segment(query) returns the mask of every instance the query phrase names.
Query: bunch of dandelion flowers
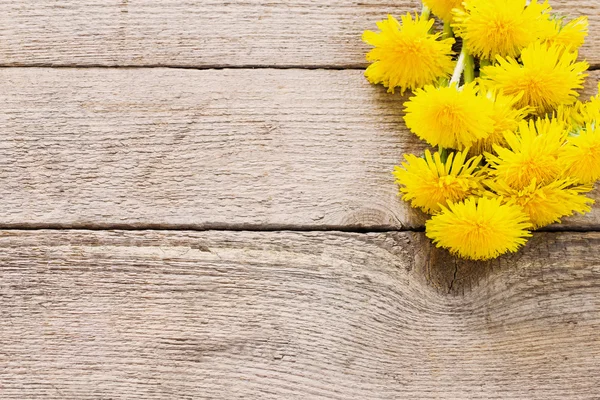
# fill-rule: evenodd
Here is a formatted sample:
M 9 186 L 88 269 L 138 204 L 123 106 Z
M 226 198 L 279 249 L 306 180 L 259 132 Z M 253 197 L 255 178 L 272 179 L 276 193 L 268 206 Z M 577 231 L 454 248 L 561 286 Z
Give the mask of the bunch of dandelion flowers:
M 525 244 L 532 230 L 560 220 L 564 216 L 588 212 L 593 200 L 585 196 L 600 176 L 600 136 L 596 128 L 600 115 L 600 100 L 579 101 L 577 90 L 582 88 L 588 64 L 577 60 L 577 49 L 583 44 L 588 28 L 587 17 L 581 17 L 568 22 L 552 13 L 547 1 L 505 0 L 466 0 L 457 6 L 458 0 L 425 0 L 425 5 L 444 21 L 444 33 L 433 40 L 438 43 L 453 36 L 452 27 L 463 43 L 460 55 L 450 65 L 455 67 L 448 85 L 448 71 L 435 78 L 412 80 L 393 75 L 409 64 L 418 65 L 411 56 L 386 64 L 379 61 L 389 61 L 396 55 L 382 43 L 371 42 L 375 47 L 368 59 L 372 63 L 365 73 L 371 83 L 381 83 L 393 92 L 395 87 L 414 92 L 405 104 L 405 122 L 410 131 L 430 145 L 440 149 L 436 153 L 426 149 L 423 157 L 407 154 L 401 167 L 395 167 L 394 175 L 403 199 L 432 216 L 426 224 L 426 234 L 439 247 L 446 248 L 454 255 L 471 260 L 487 260 L 518 249 Z M 428 8 L 424 7 L 423 16 L 398 23 L 396 35 L 416 21 L 431 21 Z M 426 76 L 426 68 L 412 76 Z M 475 66 L 478 61 L 480 66 L 478 80 Z

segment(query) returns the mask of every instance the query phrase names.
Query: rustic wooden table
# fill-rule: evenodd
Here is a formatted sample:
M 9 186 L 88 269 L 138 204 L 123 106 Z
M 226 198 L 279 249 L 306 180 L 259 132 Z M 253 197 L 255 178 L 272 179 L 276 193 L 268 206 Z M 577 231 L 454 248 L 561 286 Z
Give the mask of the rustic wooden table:
M 419 151 L 421 143 L 403 128 L 401 113 L 404 98 L 369 85 L 363 77 L 365 47 L 359 35 L 388 13 L 396 15 L 420 8 L 416 1 L 342 0 L 17 0 L 0 2 L 0 211 L 0 399 L 600 399 L 600 208 L 537 234 L 522 252 L 485 263 L 461 262 L 432 247 L 422 234 L 423 218 L 398 200 L 391 170 L 404 152 Z M 590 35 L 581 55 L 596 69 L 600 67 L 600 4 L 595 0 L 552 0 L 555 9 L 568 15 L 590 15 Z M 584 97 L 594 93 L 600 71 L 591 71 Z

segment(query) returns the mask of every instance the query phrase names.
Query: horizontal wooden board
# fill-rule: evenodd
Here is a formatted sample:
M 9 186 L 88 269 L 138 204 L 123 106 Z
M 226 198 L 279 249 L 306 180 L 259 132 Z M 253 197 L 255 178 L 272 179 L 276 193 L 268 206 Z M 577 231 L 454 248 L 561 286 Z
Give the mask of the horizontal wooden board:
M 4 231 L 0 233 L 0 299 L 0 391 L 2 399 L 163 399 L 167 398 L 262 399 L 594 399 L 600 395 L 597 384 L 600 373 L 600 296 L 600 233 L 538 233 L 523 252 L 488 263 L 457 263 L 425 242 L 421 233 L 372 234 L 259 232 Z
M 415 0 L 399 0 L 392 2 L 373 0 L 278 0 L 274 1 L 240 0 L 225 2 L 218 0 L 45 0 L 30 1 L 0 1 L 0 64 L 15 66 L 31 65 L 42 66 L 57 65 L 80 66 L 174 66 L 197 67 L 232 66 L 278 66 L 365 67 L 365 54 L 370 48 L 361 42 L 361 33 L 367 29 L 376 29 L 376 22 L 386 18 L 387 14 L 399 15 L 420 10 L 420 2 Z M 551 0 L 556 11 L 572 17 L 584 14 L 590 16 L 590 36 L 581 56 L 596 65 L 600 65 L 600 9 L 597 0 Z
M 0 69 L 0 130 L 0 192 L 2 200 L 0 227 L 114 227 L 275 229 L 284 227 L 296 229 L 355 228 L 384 229 L 415 228 L 423 226 L 423 217 L 399 200 L 391 171 L 405 152 L 420 152 L 423 143 L 405 129 L 401 115 L 404 98 L 368 84 L 360 71 L 252 70 L 89 69 Z M 591 214 L 573 219 L 567 229 L 586 229 L 600 227 L 600 207 Z M 593 88 L 600 74 L 594 73 L 588 87 Z

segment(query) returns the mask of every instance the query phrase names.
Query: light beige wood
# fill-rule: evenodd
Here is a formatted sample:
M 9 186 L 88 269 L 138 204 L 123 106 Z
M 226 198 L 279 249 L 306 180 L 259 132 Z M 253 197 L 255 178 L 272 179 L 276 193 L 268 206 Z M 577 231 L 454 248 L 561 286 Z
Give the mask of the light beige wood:
M 539 233 L 523 252 L 488 263 L 455 263 L 442 252 L 431 248 L 420 233 L 407 232 L 387 234 L 214 232 L 6 231 L 0 233 L 0 295 L 2 299 L 0 333 L 0 387 L 3 399 L 232 399 L 593 399 L 599 396 L 600 358 L 600 282 L 599 233 Z
M 0 70 L 1 137 L 0 192 L 2 199 L 0 227 L 151 227 L 259 229 L 287 228 L 294 229 L 393 229 L 422 227 L 423 217 L 399 200 L 391 172 L 405 152 L 420 152 L 423 144 L 405 129 L 402 118 L 403 97 L 386 94 L 382 88 L 370 86 L 359 71 L 254 70 L 80 69 L 13 68 Z M 597 206 L 592 214 L 574 219 L 567 229 L 600 227 L 600 212 Z M 594 87 L 599 75 L 595 72 L 588 86 Z
M 3 203 L 0 226 L 52 224 L 93 227 L 118 225 L 137 226 L 241 227 L 246 228 L 368 226 L 395 227 L 412 224 L 407 207 L 397 199 L 391 171 L 404 151 L 421 149 L 420 141 L 402 128 L 402 97 L 388 95 L 380 88 L 369 86 L 359 71 L 250 70 L 205 71 L 162 69 L 10 69 L 0 70 L 1 137 L 0 188 Z
M 392 2 L 373 0 L 352 1 L 348 0 L 279 0 L 266 2 L 258 0 L 224 2 L 219 0 L 61 0 L 0 1 L 0 65 L 34 65 L 167 66 L 200 67 L 231 66 L 365 67 L 365 54 L 370 48 L 361 42 L 361 34 L 366 29 L 376 29 L 376 22 L 385 18 L 388 13 L 399 15 L 420 10 L 420 2 L 415 0 L 399 0 Z M 590 16 L 590 36 L 581 55 L 595 65 L 600 65 L 600 10 L 597 0 L 550 0 L 556 11 L 572 17 L 585 14 Z

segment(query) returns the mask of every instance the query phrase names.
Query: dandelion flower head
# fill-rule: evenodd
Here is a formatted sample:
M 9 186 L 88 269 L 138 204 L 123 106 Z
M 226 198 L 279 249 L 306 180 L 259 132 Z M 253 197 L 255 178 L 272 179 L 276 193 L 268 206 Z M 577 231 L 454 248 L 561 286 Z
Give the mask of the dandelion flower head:
M 519 108 L 515 107 L 523 94 L 515 95 L 505 95 L 502 93 L 491 91 L 485 95 L 491 101 L 493 106 L 491 115 L 494 123 L 494 128 L 487 138 L 476 141 L 471 148 L 472 154 L 481 154 L 485 152 L 492 152 L 494 145 L 506 146 L 506 142 L 504 138 L 504 133 L 508 131 L 512 132 L 517 130 L 519 123 L 530 113 L 530 108 Z
M 401 187 L 399 192 L 404 193 L 403 199 L 411 202 L 412 207 L 419 208 L 427 213 L 434 213 L 440 211 L 441 207 L 447 205 L 448 201 L 454 202 L 462 200 L 469 196 L 484 191 L 481 182 L 484 177 L 483 170 L 478 169 L 482 156 L 476 157 L 466 160 L 467 152 L 450 153 L 444 163 L 438 151 L 432 155 L 430 151 L 426 149 L 424 159 L 411 154 L 405 155 L 406 162 L 402 162 L 402 167 L 396 167 L 393 173 L 397 182 Z
M 469 146 L 478 140 L 487 138 L 494 129 L 494 120 L 492 119 L 493 105 L 487 98 L 478 95 L 478 89 L 473 82 L 464 86 L 459 90 L 454 86 L 437 88 L 431 85 L 415 91 L 415 96 L 405 103 L 406 114 L 404 118 L 408 128 L 419 137 L 433 146 L 439 146 L 461 150 Z
M 467 259 L 484 260 L 494 258 L 509 251 L 515 252 L 523 245 L 531 234 L 528 230 L 532 227 L 527 216 L 519 206 L 503 204 L 499 198 L 477 198 L 471 197 L 463 202 L 455 203 L 449 203 L 448 207 L 442 207 L 441 213 L 433 216 L 426 224 L 426 234 L 437 246 L 449 249 L 451 253 Z
M 462 37 L 470 53 L 481 58 L 492 60 L 497 56 L 508 57 L 516 57 L 520 54 L 522 49 L 538 39 L 539 33 L 543 24 L 547 23 L 550 6 L 545 2 L 541 4 L 534 0 L 527 6 L 525 0 L 468 0 L 464 2 L 465 11 L 455 10 L 455 17 L 453 26 L 458 36 Z
M 592 189 L 591 185 L 585 186 L 573 186 L 575 181 L 568 179 L 557 180 L 545 185 L 536 183 L 534 179 L 528 186 L 520 190 L 513 189 L 509 185 L 502 181 L 486 181 L 486 185 L 498 196 L 506 203 L 521 206 L 535 229 L 548 225 L 555 222 L 559 222 L 561 217 L 573 215 L 574 212 L 582 213 L 589 212 L 594 201 L 584 195 Z
M 588 34 L 588 29 L 589 25 L 587 16 L 582 16 L 565 23 L 563 18 L 556 18 L 549 20 L 550 26 L 549 32 L 542 39 L 549 45 L 558 45 L 563 47 L 572 51 L 580 48 L 584 43 L 584 41 Z
M 524 121 L 519 124 L 518 133 L 506 132 L 505 137 L 508 147 L 493 146 L 497 156 L 486 152 L 486 157 L 492 169 L 490 173 L 504 181 L 511 187 L 518 190 L 529 186 L 533 179 L 542 184 L 548 183 L 561 176 L 562 168 L 558 161 L 558 156 L 565 139 L 566 133 L 563 124 L 555 120 L 540 119 L 536 121 Z
M 585 62 L 576 62 L 577 52 L 565 51 L 563 47 L 555 45 L 550 46 L 537 42 L 523 49 L 521 56 L 521 64 L 515 59 L 510 56 L 506 58 L 497 57 L 498 65 L 484 67 L 482 71 L 484 75 L 482 83 L 510 95 L 523 94 L 522 98 L 516 106 L 521 107 L 531 106 L 540 115 L 553 112 L 560 104 L 569 105 L 574 103 L 578 96 L 577 89 L 581 89 L 586 76 L 583 72 L 587 70 L 589 65 Z
M 405 90 L 420 88 L 452 73 L 453 68 L 452 55 L 452 46 L 454 42 L 453 38 L 440 39 L 441 33 L 430 34 L 429 32 L 435 20 L 417 16 L 413 18 L 409 13 L 401 17 L 401 23 L 390 15 L 388 19 L 376 23 L 381 32 L 364 31 L 363 40 L 374 47 L 366 56 L 367 60 L 372 62 L 364 73 L 367 78 L 372 84 L 383 84 L 389 91 L 393 93 L 398 86 L 403 94 Z
M 581 184 L 589 184 L 593 183 L 600 178 L 600 127 L 595 124 L 589 123 L 586 127 L 573 136 L 569 136 L 566 145 L 562 147 L 559 159 L 565 165 L 565 175 L 576 178 Z

